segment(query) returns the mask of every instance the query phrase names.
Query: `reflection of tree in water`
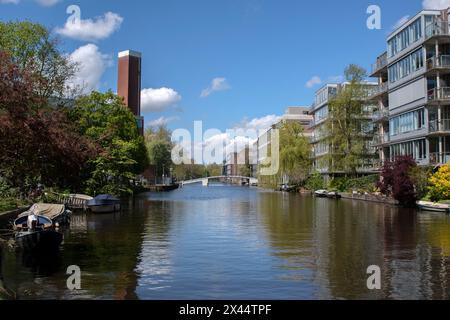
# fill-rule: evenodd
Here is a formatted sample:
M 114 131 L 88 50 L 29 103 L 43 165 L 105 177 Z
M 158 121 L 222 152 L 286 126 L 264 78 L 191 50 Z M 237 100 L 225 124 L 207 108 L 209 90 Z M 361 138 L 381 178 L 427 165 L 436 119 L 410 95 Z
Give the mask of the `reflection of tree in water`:
M 15 293 L 8 289 L 7 288 L 4 282 L 3 273 L 3 250 L 1 242 L 0 245 L 0 300 L 5 299 L 14 299 L 15 297 Z
M 82 295 L 122 300 L 127 299 L 137 299 L 135 292 L 137 284 L 137 276 L 135 270 L 142 244 L 142 236 L 144 229 L 144 211 L 138 207 L 142 204 L 132 202 L 128 210 L 116 214 L 96 215 L 85 215 L 86 221 L 79 221 L 75 233 L 70 235 L 64 246 L 63 259 L 66 265 L 78 265 L 82 272 Z

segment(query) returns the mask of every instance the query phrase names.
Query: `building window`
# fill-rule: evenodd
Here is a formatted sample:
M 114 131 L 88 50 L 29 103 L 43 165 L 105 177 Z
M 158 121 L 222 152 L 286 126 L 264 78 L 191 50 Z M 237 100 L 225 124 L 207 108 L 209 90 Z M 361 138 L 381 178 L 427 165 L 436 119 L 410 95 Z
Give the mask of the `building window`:
M 418 18 L 417 20 L 398 34 L 395 37 L 388 41 L 388 51 L 389 57 L 392 57 L 420 39 L 422 38 L 422 19 Z
M 390 120 L 390 136 L 394 136 L 418 130 L 425 128 L 425 109 L 421 109 L 415 111 L 403 114 L 399 116 L 395 117 Z
M 318 123 L 323 120 L 327 118 L 329 113 L 328 106 L 325 106 L 317 111 L 314 115 L 315 121 L 315 123 Z
M 426 139 L 421 139 L 423 140 L 412 141 L 404 143 L 393 145 L 390 147 L 391 155 L 391 160 L 396 160 L 394 159 L 400 156 L 412 156 L 415 160 L 420 161 L 428 158 Z
M 421 48 L 389 67 L 388 73 L 390 83 L 394 83 L 399 80 L 402 79 L 424 67 L 423 49 Z

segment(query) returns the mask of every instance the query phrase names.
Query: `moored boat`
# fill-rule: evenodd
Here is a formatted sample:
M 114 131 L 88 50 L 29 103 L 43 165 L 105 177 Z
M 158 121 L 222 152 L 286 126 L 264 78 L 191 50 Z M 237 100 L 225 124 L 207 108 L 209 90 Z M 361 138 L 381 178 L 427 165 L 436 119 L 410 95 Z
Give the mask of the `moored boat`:
M 50 204 L 38 203 L 40 204 L 35 204 L 27 211 L 18 216 L 19 218 L 23 217 L 27 217 L 32 214 L 46 217 L 51 220 L 53 224 L 58 225 L 66 225 L 70 224 L 70 220 L 72 213 L 71 211 L 66 209 L 65 205 L 55 204 Z
M 328 198 L 333 199 L 340 199 L 343 197 L 337 192 L 329 192 L 327 195 Z
M 435 212 L 448 213 L 450 212 L 450 205 L 448 205 L 436 203 L 424 201 L 419 201 L 417 204 L 420 210 L 425 211 Z
M 314 193 L 316 197 L 319 197 L 324 198 L 328 197 L 328 191 L 326 190 L 316 190 L 318 191 L 314 191 L 316 192 Z
M 15 220 L 14 224 L 15 238 L 17 246 L 25 250 L 31 251 L 36 250 L 46 250 L 57 249 L 61 244 L 63 240 L 63 235 L 55 230 L 54 224 L 50 218 L 44 216 L 34 215 L 34 219 L 30 226 L 29 215 L 23 216 Z
M 90 210 L 95 213 L 111 213 L 115 212 L 120 211 L 121 207 L 121 200 L 111 195 L 100 195 L 89 201 L 88 200 L 87 205 Z

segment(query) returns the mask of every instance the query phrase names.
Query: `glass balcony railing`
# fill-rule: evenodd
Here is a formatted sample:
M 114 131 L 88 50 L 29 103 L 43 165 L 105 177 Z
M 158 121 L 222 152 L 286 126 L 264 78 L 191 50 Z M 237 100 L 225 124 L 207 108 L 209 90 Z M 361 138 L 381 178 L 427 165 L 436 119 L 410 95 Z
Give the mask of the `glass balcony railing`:
M 443 119 L 439 120 L 429 121 L 429 132 L 431 133 L 442 132 L 446 132 L 450 131 L 450 119 Z
M 386 134 L 377 134 L 374 138 L 374 144 L 377 145 L 386 144 L 390 142 L 390 136 L 387 132 Z
M 439 36 L 450 35 L 449 30 L 449 22 L 447 21 L 438 21 L 440 22 L 435 22 L 425 27 L 425 39 L 427 39 L 431 38 L 435 36 Z
M 389 117 L 389 111 L 388 109 L 384 109 L 375 112 L 373 118 L 375 122 L 380 121 L 384 119 L 388 119 Z
M 450 153 L 430 153 L 429 158 L 430 156 L 430 164 L 433 165 L 445 164 L 450 163 Z
M 444 87 L 440 88 L 435 88 L 428 91 L 428 101 L 435 101 L 446 100 L 450 100 L 450 87 Z
M 384 54 L 378 58 L 376 63 L 372 65 L 372 74 L 373 74 L 382 69 L 386 67 L 388 63 L 387 53 Z
M 433 57 L 429 59 L 428 59 L 426 64 L 427 66 L 427 71 L 429 71 L 435 69 L 450 68 L 450 55 L 441 55 L 437 57 Z
M 386 82 L 376 86 L 372 87 L 368 90 L 368 94 L 366 95 L 370 98 L 373 98 L 388 91 L 388 83 Z

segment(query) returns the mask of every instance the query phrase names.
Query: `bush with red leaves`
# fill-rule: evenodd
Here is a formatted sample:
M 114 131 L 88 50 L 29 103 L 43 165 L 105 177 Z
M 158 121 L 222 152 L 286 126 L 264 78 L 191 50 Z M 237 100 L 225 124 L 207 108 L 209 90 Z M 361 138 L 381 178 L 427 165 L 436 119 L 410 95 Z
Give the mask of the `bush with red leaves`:
M 378 186 L 382 193 L 388 196 L 392 196 L 396 200 L 402 205 L 408 207 L 415 206 L 417 199 L 417 192 L 412 178 L 410 175 L 413 168 L 417 167 L 417 164 L 413 158 L 408 156 L 402 156 L 396 158 L 394 162 L 386 162 L 383 168 L 381 176 L 382 180 L 378 185 Z

